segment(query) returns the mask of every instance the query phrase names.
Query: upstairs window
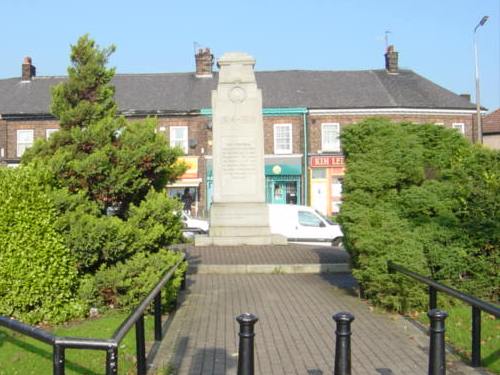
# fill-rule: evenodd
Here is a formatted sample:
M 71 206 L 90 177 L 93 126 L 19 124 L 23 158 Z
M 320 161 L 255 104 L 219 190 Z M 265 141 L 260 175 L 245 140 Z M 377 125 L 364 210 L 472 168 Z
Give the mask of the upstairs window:
M 48 128 L 50 129 L 46 129 L 46 139 L 48 140 L 52 134 L 53 134 L 59 130 L 60 129 L 54 128 Z
M 292 154 L 292 124 L 274 124 L 274 154 Z
M 27 130 L 17 130 L 17 157 L 21 157 L 25 151 L 25 150 L 29 148 L 33 145 L 34 131 L 31 129 Z
M 183 150 L 184 154 L 188 154 L 188 128 L 185 126 L 174 126 L 170 127 L 170 146 L 173 147 L 179 147 Z
M 453 123 L 452 126 L 453 129 L 455 129 L 462 134 L 465 134 L 465 128 L 464 123 Z
M 321 126 L 321 131 L 322 151 L 340 151 L 340 127 L 339 123 L 323 123 Z

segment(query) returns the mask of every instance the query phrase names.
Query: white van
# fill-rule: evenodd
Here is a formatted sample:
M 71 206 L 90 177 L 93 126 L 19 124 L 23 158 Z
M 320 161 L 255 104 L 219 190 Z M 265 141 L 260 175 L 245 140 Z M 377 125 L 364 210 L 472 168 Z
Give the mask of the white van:
M 296 205 L 285 205 L 269 204 L 269 216 L 271 229 L 271 233 L 283 235 L 291 242 L 322 244 L 342 247 L 343 235 L 339 225 L 333 223 L 327 218 L 311 207 Z

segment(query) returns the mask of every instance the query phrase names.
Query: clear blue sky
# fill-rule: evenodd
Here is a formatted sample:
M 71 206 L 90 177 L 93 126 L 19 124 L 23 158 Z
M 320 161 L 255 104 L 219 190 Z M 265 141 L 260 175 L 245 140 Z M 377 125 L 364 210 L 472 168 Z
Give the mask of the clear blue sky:
M 0 78 L 19 77 L 23 56 L 32 56 L 38 75 L 65 75 L 69 60 L 69 45 L 75 43 L 80 35 L 88 32 L 102 47 L 114 43 L 118 48 L 110 62 L 120 73 L 169 72 L 185 72 L 194 70 L 193 42 L 211 48 L 217 58 L 227 51 L 245 51 L 257 59 L 256 70 L 304 69 L 323 70 L 355 70 L 384 68 L 384 32 L 390 29 L 389 40 L 400 53 L 400 67 L 411 69 L 456 93 L 474 93 L 473 29 L 484 15 L 489 15 L 489 21 L 478 30 L 481 85 L 481 104 L 491 110 L 500 107 L 500 0 L 243 0 L 196 1 L 166 0 L 99 0 L 72 1 L 52 0 L 2 0 L 0 4 L 1 22 Z

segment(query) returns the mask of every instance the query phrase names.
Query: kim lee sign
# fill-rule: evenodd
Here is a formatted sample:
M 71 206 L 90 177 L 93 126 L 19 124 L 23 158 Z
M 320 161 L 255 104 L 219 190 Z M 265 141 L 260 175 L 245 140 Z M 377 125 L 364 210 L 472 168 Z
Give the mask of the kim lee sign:
M 335 167 L 344 166 L 344 157 L 342 156 L 312 156 L 311 159 L 311 167 Z

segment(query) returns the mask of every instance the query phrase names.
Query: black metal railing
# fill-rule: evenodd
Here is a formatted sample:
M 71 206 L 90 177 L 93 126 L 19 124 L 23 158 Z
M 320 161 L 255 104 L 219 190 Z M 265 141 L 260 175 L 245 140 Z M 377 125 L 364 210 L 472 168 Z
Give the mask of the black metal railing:
M 53 346 L 53 375 L 65 375 L 65 349 L 74 349 L 101 350 L 106 351 L 106 375 L 114 375 L 118 373 L 118 346 L 131 328 L 135 325 L 136 341 L 137 375 L 146 375 L 147 369 L 145 343 L 144 316 L 146 310 L 153 302 L 154 318 L 154 338 L 157 343 L 162 339 L 162 317 L 161 290 L 171 279 L 178 268 L 185 259 L 185 255 L 181 253 L 182 257 L 175 265 L 165 272 L 161 279 L 151 291 L 123 322 L 110 339 L 77 338 L 56 336 L 44 330 L 4 316 L 0 316 L 0 325 Z M 180 288 L 185 288 L 185 274 Z
M 471 364 L 472 367 L 481 367 L 481 311 L 484 311 L 498 318 L 500 317 L 500 310 L 498 307 L 469 295 L 439 283 L 422 275 L 409 270 L 402 266 L 389 261 L 388 266 L 389 272 L 397 271 L 429 286 L 429 310 L 437 309 L 437 292 L 439 291 L 458 299 L 470 305 L 472 309 L 472 319 L 471 342 L 472 349 Z

